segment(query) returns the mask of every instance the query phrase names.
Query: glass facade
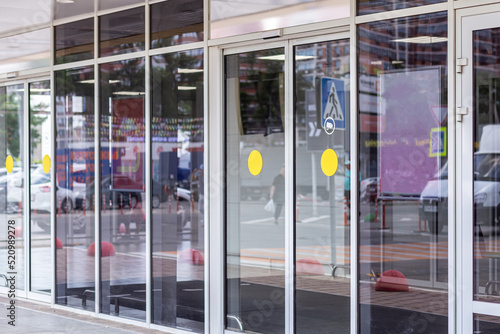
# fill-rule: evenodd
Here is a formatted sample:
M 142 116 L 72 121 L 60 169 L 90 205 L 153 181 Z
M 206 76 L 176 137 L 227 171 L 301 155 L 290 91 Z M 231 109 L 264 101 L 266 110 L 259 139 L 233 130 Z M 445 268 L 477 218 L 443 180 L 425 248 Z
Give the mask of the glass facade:
M 0 294 L 9 295 L 9 275 L 16 275 L 17 296 L 51 303 L 88 314 L 154 329 L 180 332 L 311 333 L 497 333 L 500 313 L 494 306 L 500 301 L 498 230 L 500 209 L 496 126 L 500 123 L 497 94 L 500 6 L 441 0 L 396 1 L 384 0 L 285 0 L 256 3 L 223 0 L 79 1 L 65 0 L 52 3 L 54 19 L 33 20 L 19 34 L 1 28 L 13 18 L 0 18 L 0 277 Z M 261 38 L 260 33 L 277 29 L 278 38 Z M 448 36 L 457 36 L 457 42 L 449 43 Z
M 446 2 L 446 0 L 404 0 L 400 1 L 386 0 L 357 0 L 357 9 L 358 15 L 362 15 L 378 13 L 382 12 L 402 9 L 415 7 Z
M 145 50 L 145 11 L 144 7 L 137 8 L 106 15 L 99 17 L 99 43 L 99 55 L 103 57 Z
M 285 279 L 285 231 L 284 208 L 286 195 L 285 190 L 285 176 L 286 172 L 284 142 L 284 95 L 285 83 L 284 62 L 285 58 L 283 47 L 269 50 L 241 53 L 225 57 L 226 125 L 225 147 L 226 155 L 226 219 L 225 236 L 226 250 L 225 261 L 227 317 L 227 329 L 245 330 L 262 333 L 285 333 L 284 283 Z M 271 201 L 273 208 L 265 209 L 267 201 Z
M 156 48 L 204 41 L 203 26 L 203 17 L 204 13 L 202 0 L 187 1 L 177 0 L 151 4 L 151 47 Z
M 349 39 L 296 46 L 294 54 L 295 66 L 295 186 L 295 276 L 296 282 L 295 301 L 296 333 L 322 333 L 332 330 L 336 333 L 349 333 L 350 323 L 350 226 L 351 220 L 348 211 L 351 199 L 350 184 L 350 163 L 349 128 L 350 124 L 349 105 Z M 333 133 L 328 127 L 330 121 L 335 127 Z
M 151 57 L 153 73 L 152 78 L 152 163 L 152 250 L 153 291 L 152 300 L 153 323 L 174 327 L 185 328 L 200 332 L 204 331 L 204 290 L 205 253 L 204 236 L 205 227 L 204 210 L 205 197 L 204 186 L 204 145 L 203 80 L 204 76 L 203 49 L 191 50 Z
M 89 250 L 95 239 L 95 230 L 94 226 L 96 205 L 93 184 L 95 175 L 94 108 L 94 68 L 89 66 L 55 72 L 55 110 L 56 120 L 55 147 L 56 157 L 51 168 L 55 168 L 56 180 L 56 277 L 56 303 L 86 310 L 95 310 L 95 258 Z M 41 227 L 50 234 L 50 225 L 47 220 Z
M 144 128 L 145 62 L 143 58 L 100 64 L 100 107 L 101 111 L 100 128 L 100 166 L 101 180 L 100 189 L 101 195 L 99 199 L 101 222 L 100 226 L 101 246 L 101 312 L 144 321 L 146 316 L 146 292 L 145 213 L 143 209 L 145 190 L 145 139 Z
M 94 19 L 85 19 L 87 20 L 78 21 L 58 26 L 56 26 L 54 30 L 55 36 L 55 63 L 58 64 L 90 59 L 94 57 Z
M 431 332 L 447 332 L 448 317 L 448 281 L 447 184 L 448 180 L 447 119 L 447 13 L 437 13 L 426 15 L 362 24 L 358 26 L 359 50 L 358 70 L 359 132 L 359 211 L 358 223 L 359 233 L 359 269 L 360 333 L 382 333 L 393 327 L 402 332 L 420 318 L 432 317 L 425 328 Z M 428 302 L 425 307 L 412 302 L 413 298 L 425 298 Z M 421 26 L 428 27 L 423 32 Z

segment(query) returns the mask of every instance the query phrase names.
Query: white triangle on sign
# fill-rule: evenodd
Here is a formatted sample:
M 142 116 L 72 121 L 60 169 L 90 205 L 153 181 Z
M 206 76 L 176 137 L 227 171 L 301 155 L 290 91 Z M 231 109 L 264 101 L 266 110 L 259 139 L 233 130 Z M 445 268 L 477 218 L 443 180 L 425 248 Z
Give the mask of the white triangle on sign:
M 332 82 L 331 88 L 328 97 L 325 109 L 323 112 L 323 119 L 331 118 L 335 120 L 339 120 L 342 121 L 344 120 L 344 116 L 341 107 L 340 101 L 334 83 Z

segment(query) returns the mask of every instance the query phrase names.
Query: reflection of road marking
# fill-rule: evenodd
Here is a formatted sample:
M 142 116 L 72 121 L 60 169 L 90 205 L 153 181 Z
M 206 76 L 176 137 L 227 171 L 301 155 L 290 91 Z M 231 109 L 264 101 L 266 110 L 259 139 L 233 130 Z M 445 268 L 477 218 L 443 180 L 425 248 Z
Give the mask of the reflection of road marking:
M 406 217 L 401 219 L 399 220 L 401 221 L 410 221 L 413 219 Z
M 242 224 L 254 224 L 266 222 L 272 222 L 273 220 L 273 218 L 267 218 L 263 219 L 261 219 L 253 220 L 240 223 Z
M 328 215 L 325 215 L 317 217 L 312 217 L 301 220 L 302 224 L 306 224 L 318 221 L 324 219 L 331 217 Z

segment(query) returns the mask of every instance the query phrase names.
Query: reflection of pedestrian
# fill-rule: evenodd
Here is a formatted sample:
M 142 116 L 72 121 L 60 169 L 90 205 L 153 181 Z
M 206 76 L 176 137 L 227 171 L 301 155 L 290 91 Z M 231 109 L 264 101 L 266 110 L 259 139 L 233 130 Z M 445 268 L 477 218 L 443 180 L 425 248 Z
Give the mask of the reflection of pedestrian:
M 204 164 L 201 164 L 200 167 L 199 171 L 198 171 L 194 174 L 198 181 L 198 209 L 201 214 L 205 213 L 204 212 Z
M 279 174 L 275 177 L 271 188 L 270 197 L 273 201 L 275 205 L 274 223 L 278 225 L 278 219 L 281 213 L 284 204 L 285 198 L 285 165 L 283 165 Z
M 350 205 L 350 192 L 351 194 L 350 187 L 350 173 L 351 175 L 350 166 L 350 162 L 348 159 L 345 163 L 345 168 L 344 187 L 344 191 L 345 197 L 347 204 L 348 208 Z

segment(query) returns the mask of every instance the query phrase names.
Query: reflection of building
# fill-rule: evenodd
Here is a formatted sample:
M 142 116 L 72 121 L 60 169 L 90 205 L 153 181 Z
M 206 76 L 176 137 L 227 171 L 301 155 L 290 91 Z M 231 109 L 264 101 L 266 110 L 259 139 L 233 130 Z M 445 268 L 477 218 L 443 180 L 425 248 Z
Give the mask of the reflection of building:
M 167 331 L 221 333 L 447 333 L 500 333 L 499 286 L 500 177 L 497 127 L 500 123 L 498 58 L 500 2 L 457 0 L 286 0 L 247 2 L 237 0 L 53 1 L 5 1 L 0 20 L 0 162 L 0 215 L 0 219 L 23 236 L 16 235 L 17 295 L 73 311 Z M 10 272 L 7 261 L 12 243 L 7 229 L 0 232 L 0 277 Z M 9 296 L 0 279 L 0 295 Z

